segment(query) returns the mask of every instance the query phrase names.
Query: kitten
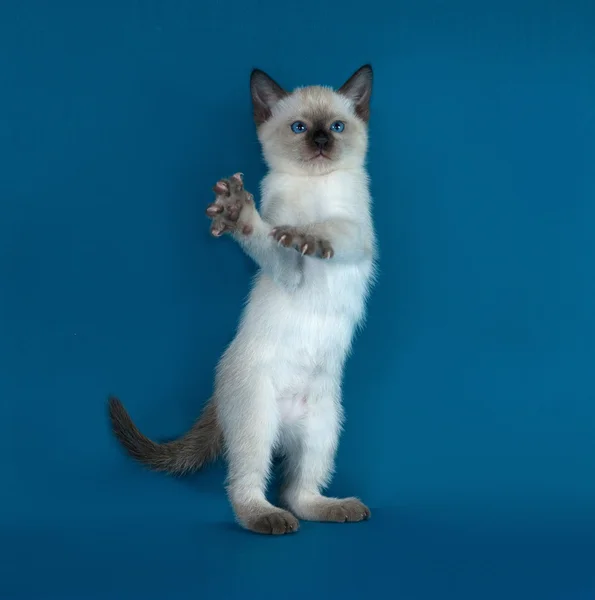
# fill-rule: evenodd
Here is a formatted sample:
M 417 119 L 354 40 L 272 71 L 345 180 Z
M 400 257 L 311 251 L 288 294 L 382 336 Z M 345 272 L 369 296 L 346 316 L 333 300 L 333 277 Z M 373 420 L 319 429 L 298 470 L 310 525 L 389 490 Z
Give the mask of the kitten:
M 375 242 L 365 162 L 373 69 L 368 65 L 359 69 L 338 91 L 318 86 L 299 88 L 289 94 L 261 70 L 253 70 L 250 81 L 254 116 L 263 153 L 270 171 L 263 181 L 260 212 L 251 194 L 244 189 L 241 173 L 215 184 L 216 201 L 207 207 L 213 236 L 229 233 L 260 268 L 236 336 L 223 355 L 217 368 L 214 394 L 193 428 L 177 441 L 158 445 L 140 433 L 119 401 L 111 397 L 109 407 L 114 433 L 130 455 L 156 470 L 179 474 L 193 472 L 225 450 L 228 466 L 228 494 L 238 522 L 247 529 L 264 534 L 283 534 L 298 530 L 298 519 L 339 522 L 368 520 L 371 511 L 357 498 L 336 499 L 321 495 L 331 476 L 342 422 L 341 379 L 354 332 L 364 317 L 365 302 L 374 274 Z M 285 479 L 281 494 L 282 509 L 268 502 L 265 495 L 273 454 L 284 456 Z

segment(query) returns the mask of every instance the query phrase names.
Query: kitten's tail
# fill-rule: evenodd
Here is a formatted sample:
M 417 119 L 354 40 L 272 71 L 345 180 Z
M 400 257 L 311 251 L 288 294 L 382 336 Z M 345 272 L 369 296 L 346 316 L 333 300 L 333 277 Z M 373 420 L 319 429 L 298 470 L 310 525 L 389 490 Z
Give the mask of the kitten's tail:
M 187 433 L 178 439 L 170 442 L 158 444 L 154 442 L 141 433 L 135 425 L 120 400 L 114 397 L 109 397 L 109 415 L 114 434 L 129 455 L 154 470 L 177 475 L 189 474 L 198 470 L 205 464 L 216 459 L 222 449 L 222 434 L 217 422 L 214 404 L 211 400 L 206 406 L 201 416 Z

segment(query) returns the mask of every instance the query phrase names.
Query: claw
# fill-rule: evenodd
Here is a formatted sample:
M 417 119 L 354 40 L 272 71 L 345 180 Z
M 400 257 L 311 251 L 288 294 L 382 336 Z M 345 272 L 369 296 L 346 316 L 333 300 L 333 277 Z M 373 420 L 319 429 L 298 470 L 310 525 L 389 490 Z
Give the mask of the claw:
M 233 185 L 233 192 L 243 191 L 244 188 L 243 183 L 243 174 L 239 173 L 235 173 L 230 179 L 230 180 Z
M 209 216 L 215 216 L 223 212 L 223 206 L 220 205 L 215 203 L 212 203 L 207 206 L 206 210 L 206 214 Z
M 221 195 L 223 194 L 228 195 L 229 193 L 229 187 L 228 185 L 225 181 L 221 180 L 217 182 L 213 188 L 213 191 L 217 194 Z
M 225 231 L 225 225 L 220 226 L 222 227 L 212 226 L 210 230 L 211 234 L 215 237 L 220 237 Z

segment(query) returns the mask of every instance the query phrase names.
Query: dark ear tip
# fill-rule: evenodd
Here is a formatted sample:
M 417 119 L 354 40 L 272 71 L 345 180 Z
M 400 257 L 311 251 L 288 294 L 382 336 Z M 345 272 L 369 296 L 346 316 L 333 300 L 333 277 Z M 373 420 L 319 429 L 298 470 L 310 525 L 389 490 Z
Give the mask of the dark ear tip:
M 251 82 L 262 81 L 272 81 L 272 78 L 264 71 L 260 69 L 256 68 L 255 68 L 251 70 L 250 80 Z
M 372 65 L 368 63 L 368 64 L 363 65 L 359 70 L 359 72 L 366 73 L 371 77 L 373 76 L 373 70 Z

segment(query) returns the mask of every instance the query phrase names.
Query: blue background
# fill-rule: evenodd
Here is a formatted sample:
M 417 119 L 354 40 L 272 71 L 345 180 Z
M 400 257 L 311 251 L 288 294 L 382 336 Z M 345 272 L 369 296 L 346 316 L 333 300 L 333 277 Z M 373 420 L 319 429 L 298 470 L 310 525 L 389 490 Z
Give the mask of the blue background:
M 0 7 L 0 540 L 0 595 L 4 598 L 212 598 L 377 597 L 486 600 L 491 598 L 576 599 L 595 598 L 595 4 L 586 0 L 528 2 L 439 0 L 285 2 L 105 1 L 3 1 Z M 368 323 L 348 367 L 344 393 L 348 417 L 332 493 L 361 495 L 374 510 L 370 523 L 348 526 L 304 523 L 298 535 L 276 540 L 247 534 L 236 527 L 224 493 L 222 465 L 182 481 L 146 472 L 122 455 L 109 433 L 104 404 L 109 391 L 119 394 L 142 429 L 157 439 L 178 435 L 189 426 L 210 394 L 214 364 L 233 334 L 254 267 L 231 241 L 211 239 L 203 212 L 216 179 L 241 169 L 254 192 L 264 171 L 250 114 L 249 70 L 258 65 L 287 87 L 313 83 L 338 85 L 367 60 L 376 68 L 369 165 L 381 253 L 381 278 L 370 303 Z

